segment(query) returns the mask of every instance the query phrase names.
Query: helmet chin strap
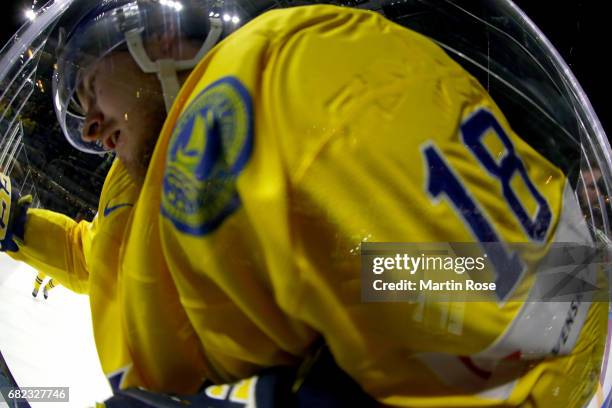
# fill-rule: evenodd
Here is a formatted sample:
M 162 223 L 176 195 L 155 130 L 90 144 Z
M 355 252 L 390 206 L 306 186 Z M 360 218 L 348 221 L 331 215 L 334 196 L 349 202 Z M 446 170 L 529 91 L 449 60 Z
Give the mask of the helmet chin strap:
M 223 28 L 222 23 L 220 18 L 210 18 L 211 27 L 206 39 L 202 45 L 194 58 L 187 60 L 161 59 L 152 61 L 145 50 L 141 34 L 141 30 L 135 29 L 124 32 L 128 48 L 131 55 L 144 73 L 156 73 L 161 84 L 166 111 L 169 111 L 175 98 L 178 94 L 180 87 L 177 72 L 185 70 L 193 69 L 197 64 L 218 41 L 221 36 Z

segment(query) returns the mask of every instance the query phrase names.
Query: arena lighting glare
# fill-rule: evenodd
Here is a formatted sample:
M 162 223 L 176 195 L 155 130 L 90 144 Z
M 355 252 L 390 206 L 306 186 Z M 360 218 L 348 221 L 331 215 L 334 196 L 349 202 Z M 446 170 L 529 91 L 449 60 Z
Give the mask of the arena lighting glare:
M 173 8 L 177 11 L 181 11 L 183 9 L 183 5 L 180 2 L 171 0 L 161 0 L 158 2 L 162 5 L 167 6 Z
M 231 22 L 230 21 L 234 24 L 236 24 L 240 22 L 240 18 L 236 15 L 232 15 L 225 13 L 223 15 L 223 21 L 227 22 Z
M 25 14 L 24 12 L 26 18 L 31 21 L 35 20 L 36 16 L 36 13 L 32 10 L 31 9 L 26 11 L 25 10 Z

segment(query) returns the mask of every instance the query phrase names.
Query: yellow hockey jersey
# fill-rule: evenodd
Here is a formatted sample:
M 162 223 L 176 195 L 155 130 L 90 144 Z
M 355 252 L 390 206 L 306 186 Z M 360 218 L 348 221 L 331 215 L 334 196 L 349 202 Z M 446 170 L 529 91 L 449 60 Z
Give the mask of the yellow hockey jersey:
M 194 393 L 206 378 L 221 384 L 250 376 L 265 367 L 299 362 L 316 339 L 323 336 L 339 365 L 380 401 L 391 406 L 580 406 L 594 390 L 603 347 L 607 305 L 600 303 L 532 304 L 525 301 L 532 281 L 520 275 L 507 284 L 509 302 L 425 303 L 365 303 L 361 301 L 359 245 L 362 241 L 395 242 L 487 241 L 532 242 L 545 250 L 551 242 L 567 240 L 589 241 L 585 226 L 573 221 L 580 218 L 563 173 L 519 138 L 483 88 L 433 42 L 372 12 L 328 6 L 312 6 L 267 12 L 218 44 L 194 70 L 182 88 L 161 133 L 143 187 L 136 201 L 105 202 L 120 177 L 112 170 L 106 181 L 99 207 L 134 203 L 132 210 L 93 223 L 74 226 L 43 210 L 30 211 L 20 256 L 75 290 L 89 292 L 102 367 L 116 387 L 142 386 L 156 391 Z M 563 331 L 570 332 L 558 353 L 551 353 Z M 577 313 L 571 328 L 563 323 L 569 312 Z M 69 237 L 42 245 L 37 236 L 49 242 L 67 233 Z M 89 227 L 100 232 L 92 237 L 82 232 Z M 83 250 L 85 257 L 68 255 Z

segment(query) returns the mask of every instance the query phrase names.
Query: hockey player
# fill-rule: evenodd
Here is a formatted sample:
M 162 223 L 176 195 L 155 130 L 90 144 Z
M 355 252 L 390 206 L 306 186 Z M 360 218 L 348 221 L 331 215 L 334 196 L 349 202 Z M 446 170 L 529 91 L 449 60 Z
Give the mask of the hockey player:
M 325 342 L 337 364 L 378 402 L 393 406 L 581 406 L 594 391 L 606 329 L 607 304 L 580 301 L 552 306 L 524 302 L 533 283 L 532 274 L 510 273 L 500 277 L 509 291 L 498 301 L 461 304 L 460 329 L 446 326 L 449 304 L 432 302 L 423 310 L 413 303 L 362 303 L 360 296 L 360 260 L 352 251 L 365 239 L 384 242 L 526 242 L 544 250 L 554 241 L 570 240 L 591 242 L 564 173 L 515 134 L 504 116 L 480 84 L 429 39 L 367 11 L 329 6 L 313 6 L 272 11 L 259 16 L 210 49 L 220 38 L 218 14 L 213 8 L 199 24 L 206 33 L 198 39 L 177 16 L 197 17 L 198 7 L 177 13 L 154 1 L 108 1 L 77 14 L 76 24 L 65 28 L 55 74 L 54 100 L 63 131 L 75 147 L 92 152 L 112 149 L 119 157 L 106 179 L 95 221 L 76 223 L 60 215 L 19 205 L 6 187 L 7 220 L 3 245 L 16 258 L 42 267 L 70 289 L 90 294 L 95 339 L 104 371 L 115 389 L 142 387 L 155 391 L 187 394 L 197 392 L 204 382 L 227 383 L 256 374 L 265 368 L 301 364 L 320 340 Z M 485 134 L 500 155 L 491 155 L 483 141 Z M 538 260 L 522 259 L 530 271 Z
M 34 287 L 32 293 L 32 297 L 36 298 L 40 289 L 40 287 L 47 276 L 43 272 L 39 272 L 36 277 L 34 283 Z M 43 293 L 44 299 L 48 299 L 48 292 L 52 289 L 57 286 L 57 282 L 51 277 L 43 287 Z

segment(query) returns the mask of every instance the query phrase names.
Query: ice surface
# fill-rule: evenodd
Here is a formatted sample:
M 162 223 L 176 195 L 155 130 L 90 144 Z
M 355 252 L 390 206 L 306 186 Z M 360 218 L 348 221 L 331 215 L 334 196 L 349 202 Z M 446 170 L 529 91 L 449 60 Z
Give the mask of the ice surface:
M 75 294 L 60 286 L 51 290 L 46 301 L 42 296 L 42 286 L 37 299 L 31 297 L 36 271 L 24 264 L 14 261 L 5 254 L 0 252 L 0 349 L 15 379 L 20 386 L 26 387 L 65 386 L 70 387 L 70 404 L 51 404 L 58 407 L 93 407 L 96 401 L 103 401 L 111 395 L 111 391 L 100 366 L 93 337 L 88 296 Z M 48 403 L 31 403 L 32 407 L 49 407 Z

